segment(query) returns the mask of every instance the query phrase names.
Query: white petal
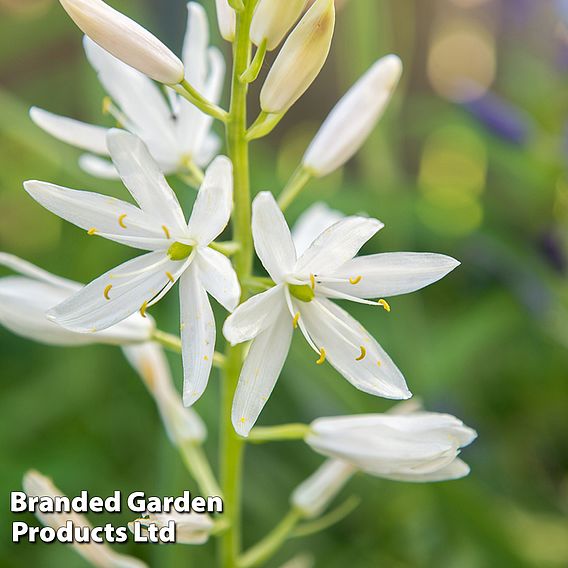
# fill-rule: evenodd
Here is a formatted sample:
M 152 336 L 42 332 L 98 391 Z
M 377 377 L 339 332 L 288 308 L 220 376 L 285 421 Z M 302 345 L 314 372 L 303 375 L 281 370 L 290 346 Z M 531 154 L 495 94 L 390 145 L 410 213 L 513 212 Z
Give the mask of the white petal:
M 185 221 L 182 209 L 174 192 L 171 188 L 141 139 L 134 135 L 122 130 L 112 129 L 107 138 L 107 144 L 114 163 L 125 185 L 139 205 L 143 211 L 155 218 L 161 223 L 167 225 L 172 232 L 185 232 Z
M 431 472 L 423 473 L 395 473 L 388 475 L 381 475 L 385 478 L 398 481 L 413 482 L 435 482 L 460 479 L 470 474 L 470 467 L 460 459 L 456 458 L 448 465 L 440 469 Z
M 326 287 L 342 293 L 348 294 L 361 298 L 376 298 L 394 296 L 417 291 L 439 280 L 456 268 L 460 264 L 457 260 L 444 255 L 429 253 L 403 253 L 386 253 L 359 257 L 347 262 L 333 273 L 333 277 L 342 279 L 357 278 L 361 275 L 361 279 L 355 286 L 348 283 L 326 283 Z
M 92 332 L 109 328 L 140 310 L 145 302 L 149 302 L 159 294 L 170 283 L 170 274 L 175 281 L 185 269 L 186 263 L 171 261 L 163 251 L 156 251 L 133 259 L 109 271 L 92 282 L 80 291 L 48 313 L 57 323 L 71 330 L 81 332 Z
M 91 154 L 85 154 L 79 157 L 79 166 L 87 173 L 95 177 L 102 179 L 107 179 L 112 180 L 121 178 L 112 162 L 110 161 Z
M 317 237 L 327 229 L 345 217 L 343 213 L 330 208 L 323 202 L 317 202 L 310 207 L 298 218 L 291 231 L 294 244 L 298 255 L 302 255 L 309 247 Z
M 215 0 L 219 28 L 222 37 L 227 41 L 231 42 L 235 39 L 236 17 L 236 13 L 229 5 L 227 0 Z
M 305 154 L 303 161 L 304 166 L 319 177 L 326 175 L 341 167 L 358 151 L 372 131 L 385 110 L 402 73 L 402 63 L 396 55 L 389 55 L 376 62 L 339 102 L 327 118 Z
M 308 303 L 298 302 L 298 308 L 308 332 L 316 345 L 325 350 L 327 361 L 358 389 L 373 395 L 391 399 L 406 399 L 412 397 L 403 376 L 388 355 L 360 324 L 345 311 L 328 300 L 319 298 Z M 355 360 L 363 354 L 361 347 L 363 347 L 365 355 L 360 361 Z
M 282 312 L 273 324 L 254 339 L 243 366 L 233 404 L 232 415 L 233 426 L 239 435 L 247 437 L 271 394 L 284 365 L 290 347 L 293 331 L 290 319 Z
M 81 284 L 52 274 L 38 267 L 31 263 L 11 254 L 0 252 L 0 265 L 10 269 L 29 278 L 50 284 L 55 287 L 73 293 L 79 290 L 82 286 Z
M 108 155 L 106 140 L 107 128 L 100 127 L 88 124 L 69 118 L 56 115 L 36 107 L 30 108 L 30 116 L 34 123 L 48 133 L 58 139 L 68 144 L 97 154 Z
M 224 156 L 218 156 L 207 170 L 205 177 L 198 194 L 188 225 L 190 235 L 202 247 L 208 245 L 224 231 L 230 219 L 233 203 L 233 189 L 232 166 L 231 161 Z
M 255 249 L 263 265 L 275 282 L 282 282 L 287 274 L 291 272 L 296 261 L 296 252 L 288 226 L 284 217 L 273 196 L 270 192 L 260 192 L 254 200 L 252 214 L 252 227 Z
M 207 386 L 212 366 L 215 346 L 216 329 L 214 317 L 206 291 L 200 281 L 199 268 L 193 263 L 180 280 L 180 299 L 182 350 L 184 373 L 183 400 L 185 406 L 191 406 L 201 397 Z
M 208 51 L 209 69 L 209 73 L 204 92 L 207 99 L 217 104 L 221 97 L 226 69 L 226 65 L 224 57 L 220 50 L 215 47 L 211 47 Z
M 280 0 L 260 0 L 255 10 L 252 22 L 250 35 L 252 40 L 255 45 L 260 46 L 263 40 L 267 40 L 267 49 L 270 51 L 275 50 L 302 14 L 307 4 L 307 0 L 287 0 L 285 3 Z
M 210 294 L 223 306 L 230 312 L 236 308 L 239 302 L 241 291 L 238 279 L 231 262 L 227 257 L 220 253 L 207 247 L 198 249 L 196 259 L 199 269 L 201 282 L 209 294 Z
M 239 344 L 252 339 L 271 326 L 275 324 L 277 318 L 281 316 L 285 307 L 285 297 L 283 285 L 278 285 L 260 294 L 255 295 L 237 308 L 226 320 L 223 329 L 223 333 L 226 339 L 233 345 Z
M 192 409 L 184 407 L 180 396 L 174 385 L 170 368 L 163 349 L 156 343 L 148 342 L 141 345 L 128 347 L 123 349 L 125 355 L 144 382 L 155 400 L 161 415 L 169 437 L 173 444 L 180 445 L 189 442 L 203 442 L 206 437 L 206 427 L 199 415 Z
M 210 133 L 205 138 L 200 145 L 194 159 L 196 164 L 201 167 L 207 166 L 215 156 L 217 156 L 221 147 L 221 140 L 215 133 Z
M 159 40 L 147 30 L 128 17 L 114 9 L 101 0 L 61 0 L 61 4 L 80 29 L 99 45 L 116 57 L 157 81 L 167 84 L 176 84 L 182 82 L 184 75 L 184 68 L 182 62 Z
M 207 15 L 203 7 L 194 1 L 187 4 L 188 14 L 188 19 L 182 54 L 182 58 L 186 69 L 186 78 L 191 85 L 199 91 L 202 92 L 207 74 L 207 60 L 208 56 L 207 52 L 209 44 L 209 29 Z
M 365 243 L 384 227 L 383 223 L 375 219 L 355 216 L 351 216 L 339 221 L 327 229 L 318 237 L 301 257 L 294 268 L 294 272 L 298 274 L 309 273 L 317 275 L 327 275 L 354 257 Z
M 97 73 L 99 79 L 105 90 L 120 108 L 127 118 L 127 124 L 122 124 L 126 128 L 133 131 L 145 141 L 155 159 L 161 161 L 167 159 L 176 153 L 176 140 L 174 130 L 174 120 L 169 107 L 159 88 L 146 76 L 119 60 L 86 37 L 84 41 L 84 47 L 89 61 Z
M 332 459 L 328 459 L 324 464 L 294 490 L 291 497 L 292 504 L 304 514 L 307 518 L 314 518 L 321 515 L 357 470 L 350 464 L 340 460 Z
M 102 234 L 109 239 L 136 248 L 147 250 L 152 250 L 156 248 L 168 248 L 167 240 L 163 230 L 157 221 L 133 205 L 112 197 L 90 192 L 70 189 L 39 181 L 29 181 L 24 183 L 24 187 L 28 194 L 44 207 L 53 213 L 87 231 L 95 229 L 97 233 Z

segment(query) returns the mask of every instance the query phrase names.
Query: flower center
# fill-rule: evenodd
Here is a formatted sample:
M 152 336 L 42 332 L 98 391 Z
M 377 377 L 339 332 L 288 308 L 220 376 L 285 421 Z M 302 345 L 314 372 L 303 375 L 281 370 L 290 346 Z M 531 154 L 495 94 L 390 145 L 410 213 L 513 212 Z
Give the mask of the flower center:
M 306 303 L 310 302 L 314 299 L 315 295 L 314 291 L 310 285 L 295 285 L 289 284 L 288 287 L 291 295 L 295 298 L 301 301 Z
M 168 249 L 167 253 L 171 260 L 176 261 L 180 261 L 184 260 L 190 256 L 194 248 L 193 246 L 185 244 L 178 242 L 174 242 Z

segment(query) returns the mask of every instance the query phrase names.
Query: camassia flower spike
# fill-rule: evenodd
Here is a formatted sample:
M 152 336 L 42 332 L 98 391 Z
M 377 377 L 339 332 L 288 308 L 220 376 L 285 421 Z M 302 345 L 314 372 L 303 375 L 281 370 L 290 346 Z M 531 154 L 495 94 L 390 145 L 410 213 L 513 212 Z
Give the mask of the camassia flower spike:
M 184 403 L 188 406 L 194 403 L 205 390 L 213 361 L 215 338 L 215 323 L 207 291 L 229 311 L 236 307 L 240 294 L 238 280 L 230 262 L 226 257 L 210 248 L 209 244 L 222 232 L 228 223 L 232 209 L 232 165 L 227 157 L 218 157 L 207 170 L 188 224 L 176 196 L 141 140 L 126 131 L 111 130 L 107 142 L 112 159 L 125 185 L 140 207 L 104 195 L 69 189 L 38 181 L 29 181 L 24 184 L 26 191 L 39 203 L 52 212 L 86 230 L 89 235 L 97 235 L 139 249 L 151 251 L 106 273 L 49 312 L 47 316 L 65 328 L 85 333 L 106 329 L 139 311 L 143 317 L 148 309 L 157 302 L 180 280 L 181 325 L 184 369 Z
M 379 220 L 357 216 L 347 217 L 322 232 L 299 258 L 285 219 L 271 193 L 262 191 L 254 200 L 252 226 L 255 247 L 258 255 L 276 286 L 242 304 L 225 322 L 224 335 L 233 344 L 253 340 L 241 373 L 233 407 L 233 425 L 240 435 L 247 436 L 271 393 L 284 364 L 290 346 L 293 330 L 298 327 L 317 355 L 317 363 L 322 364 L 327 360 L 350 382 L 361 391 L 391 399 L 408 399 L 411 395 L 402 374 L 384 350 L 357 321 L 329 299 L 344 299 L 385 308 L 389 312 L 391 307 L 384 298 L 418 290 L 442 278 L 460 264 L 454 259 L 443 255 L 424 253 L 386 253 L 354 258 L 362 246 L 384 226 Z

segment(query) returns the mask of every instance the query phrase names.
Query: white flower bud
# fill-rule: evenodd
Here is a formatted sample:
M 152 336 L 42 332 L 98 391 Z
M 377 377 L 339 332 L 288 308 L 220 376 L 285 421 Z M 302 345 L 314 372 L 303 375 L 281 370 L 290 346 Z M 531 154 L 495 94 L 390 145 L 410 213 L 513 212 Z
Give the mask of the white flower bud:
M 323 464 L 318 470 L 295 489 L 291 497 L 292 504 L 303 513 L 306 518 L 314 518 L 321 515 L 355 472 L 356 470 L 352 465 L 340 460 L 330 459 Z
M 76 552 L 94 567 L 117 568 L 148 568 L 145 563 L 133 557 L 114 552 L 108 545 L 91 541 L 87 543 L 76 543 L 72 545 Z M 28 497 L 48 497 L 52 498 L 64 496 L 51 480 L 36 471 L 28 471 L 23 478 L 23 488 Z M 70 522 L 77 528 L 81 527 L 92 528 L 87 518 L 77 513 L 46 513 L 36 512 L 36 516 L 41 523 L 56 530 L 65 526 Z
M 303 159 L 303 164 L 314 176 L 321 177 L 330 173 L 344 165 L 362 146 L 383 114 L 402 73 L 402 63 L 397 55 L 388 55 L 375 63 L 339 102 L 329 115 L 312 142 Z
M 157 405 L 169 438 L 173 444 L 182 447 L 185 443 L 192 442 L 202 443 L 206 437 L 206 428 L 202 420 L 195 410 L 184 407 L 181 398 L 174 385 L 169 366 L 162 348 L 157 344 L 148 342 L 138 346 L 130 346 L 123 349 L 125 356 L 143 380 L 154 399 Z
M 328 457 L 344 460 L 358 469 L 375 476 L 394 480 L 418 482 L 438 481 L 461 478 L 469 473 L 469 467 L 457 457 L 461 448 L 470 444 L 477 436 L 476 432 L 451 415 L 421 411 L 408 414 L 379 414 L 325 418 L 314 421 L 311 426 L 312 430 L 305 440 L 314 450 Z
M 123 14 L 111 7 L 101 0 L 59 0 L 62 6 L 80 29 L 97 44 L 120 60 L 157 81 L 165 84 L 174 85 L 180 83 L 184 78 L 184 66 L 180 59 L 168 48 L 150 32 Z
M 250 36 L 255 45 L 260 46 L 262 42 L 266 40 L 267 44 L 267 50 L 272 51 L 279 45 L 291 28 L 296 22 L 303 12 L 306 5 L 306 0 L 287 0 L 285 3 L 280 0 L 260 0 L 253 17 Z
M 335 10 L 333 0 L 317 0 L 295 28 L 286 41 L 267 77 L 260 96 L 261 107 L 264 112 L 274 114 L 279 114 L 284 112 L 294 104 L 305 92 L 313 82 L 324 65 L 330 50 L 335 24 Z
M 228 0 L 216 0 L 216 9 L 219 29 L 222 37 L 227 41 L 231 42 L 235 40 L 236 22 L 236 14 L 233 8 L 229 5 Z
M 214 526 L 212 519 L 207 514 L 199 514 L 194 512 L 184 513 L 170 512 L 172 513 L 154 514 L 149 514 L 133 521 L 141 525 L 141 533 L 144 535 L 148 534 L 148 530 L 149 525 L 154 525 L 159 529 L 166 527 L 173 521 L 176 527 L 176 543 L 181 544 L 189 544 L 198 545 L 206 543 Z M 129 529 L 134 532 L 134 523 L 129 523 Z

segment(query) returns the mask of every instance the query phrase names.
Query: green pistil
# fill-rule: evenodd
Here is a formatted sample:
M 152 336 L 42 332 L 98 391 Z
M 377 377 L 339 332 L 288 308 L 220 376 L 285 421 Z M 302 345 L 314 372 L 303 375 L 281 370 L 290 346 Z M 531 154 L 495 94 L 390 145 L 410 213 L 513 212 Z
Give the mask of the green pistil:
M 308 285 L 288 285 L 289 290 L 291 295 L 295 298 L 301 301 L 306 303 L 310 302 L 314 299 L 315 295 L 314 290 Z
M 192 252 L 194 247 L 190 245 L 185 244 L 178 242 L 174 242 L 169 248 L 167 253 L 171 260 L 176 261 L 180 261 L 184 260 L 190 256 Z

